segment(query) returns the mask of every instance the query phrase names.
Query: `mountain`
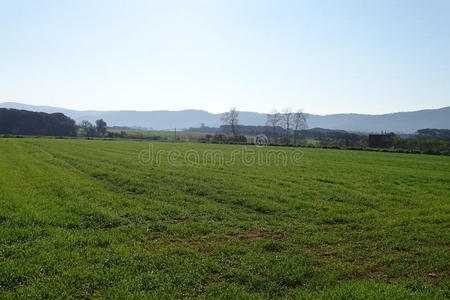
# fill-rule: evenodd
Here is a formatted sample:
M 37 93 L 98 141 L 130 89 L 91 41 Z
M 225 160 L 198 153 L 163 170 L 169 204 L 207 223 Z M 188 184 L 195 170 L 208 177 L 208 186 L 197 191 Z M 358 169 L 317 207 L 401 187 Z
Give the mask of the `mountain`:
M 401 133 L 414 133 L 417 129 L 429 128 L 450 129 L 450 106 L 438 109 L 431 109 L 407 112 L 401 112 L 377 115 L 357 114 L 334 114 L 322 116 L 316 115 L 310 115 L 309 124 L 311 128 L 318 127 L 332 129 L 340 129 L 349 131 L 372 132 L 376 132 L 385 131 Z
M 72 118 L 78 122 L 82 120 L 88 120 L 92 122 L 99 118 L 103 119 L 111 126 L 136 126 L 164 130 L 171 130 L 175 128 L 199 127 L 202 122 L 207 126 L 216 127 L 220 126 L 222 114 L 214 114 L 201 110 L 159 111 L 80 111 L 48 106 L 36 106 L 11 102 L 0 103 L 1 108 L 11 108 L 50 113 L 60 112 Z M 338 129 L 356 132 L 371 132 L 390 131 L 402 133 L 412 133 L 419 129 L 428 128 L 450 129 L 450 106 L 443 108 L 375 115 L 361 114 L 340 114 L 320 115 L 308 114 L 308 123 L 310 128 L 317 127 L 331 129 Z M 265 114 L 253 112 L 240 112 L 239 118 L 242 125 L 264 125 L 266 118 Z

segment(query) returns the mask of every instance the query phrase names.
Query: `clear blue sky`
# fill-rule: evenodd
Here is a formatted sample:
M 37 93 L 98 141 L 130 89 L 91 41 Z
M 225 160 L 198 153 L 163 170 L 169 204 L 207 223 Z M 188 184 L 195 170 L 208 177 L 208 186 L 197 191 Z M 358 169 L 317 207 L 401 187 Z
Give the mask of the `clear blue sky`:
M 267 112 L 274 108 L 303 108 L 306 112 L 323 114 L 344 112 L 381 113 L 450 106 L 450 0 L 311 0 L 307 1 L 261 0 L 118 1 L 108 0 L 45 1 L 37 0 L 0 0 L 0 102 L 13 101 L 30 104 L 60 106 L 69 108 L 113 110 L 202 109 L 220 113 L 235 105 L 239 110 Z

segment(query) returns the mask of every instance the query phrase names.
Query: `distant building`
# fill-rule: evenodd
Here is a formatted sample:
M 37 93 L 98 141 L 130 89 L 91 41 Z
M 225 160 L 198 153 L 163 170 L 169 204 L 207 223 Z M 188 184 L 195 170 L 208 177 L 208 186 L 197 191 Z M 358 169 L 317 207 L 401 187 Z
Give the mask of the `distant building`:
M 370 134 L 368 137 L 368 146 L 372 148 L 388 148 L 392 146 L 392 142 L 390 136 L 391 135 L 381 134 Z

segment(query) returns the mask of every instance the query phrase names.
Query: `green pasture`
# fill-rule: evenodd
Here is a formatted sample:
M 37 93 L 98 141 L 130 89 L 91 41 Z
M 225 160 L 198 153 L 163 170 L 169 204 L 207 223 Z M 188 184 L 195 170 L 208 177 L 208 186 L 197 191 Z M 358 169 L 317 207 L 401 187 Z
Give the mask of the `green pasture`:
M 0 299 L 156 299 L 183 298 L 262 299 L 281 298 L 304 299 L 445 299 L 450 297 L 450 157 L 439 156 L 324 149 L 136 141 L 36 138 L 1 138 L 0 143 Z

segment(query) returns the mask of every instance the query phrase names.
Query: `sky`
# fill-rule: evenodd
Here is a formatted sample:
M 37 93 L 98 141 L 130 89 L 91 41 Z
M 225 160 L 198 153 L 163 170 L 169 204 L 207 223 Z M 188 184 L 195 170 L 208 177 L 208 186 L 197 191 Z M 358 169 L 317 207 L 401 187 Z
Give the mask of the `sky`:
M 49 105 L 81 110 L 169 110 L 200 109 L 218 113 L 234 107 L 242 111 L 267 112 L 288 107 L 316 114 L 325 114 L 349 112 L 376 114 L 450 106 L 450 0 L 270 0 L 213 0 L 165 1 L 135 0 L 122 1 L 106 0 L 0 0 L 0 102 L 10 101 L 36 105 Z

